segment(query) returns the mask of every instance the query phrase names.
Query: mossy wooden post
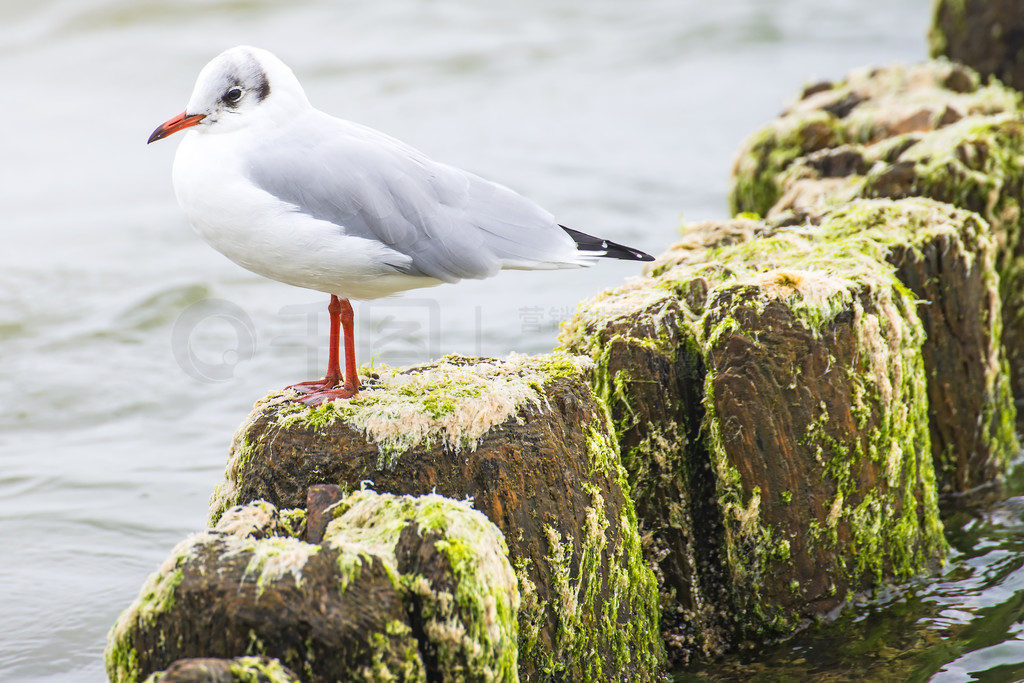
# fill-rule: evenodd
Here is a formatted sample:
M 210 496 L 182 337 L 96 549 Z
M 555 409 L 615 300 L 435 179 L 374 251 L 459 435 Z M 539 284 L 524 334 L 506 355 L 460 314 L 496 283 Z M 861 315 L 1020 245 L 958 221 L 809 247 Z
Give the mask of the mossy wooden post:
M 876 197 L 899 198 L 915 196 L 927 197 L 978 213 L 990 224 L 996 248 L 995 260 L 1003 312 L 1002 339 L 1011 377 L 1011 388 L 1019 406 L 1024 404 L 1024 202 L 1024 122 L 1021 118 L 1021 95 L 996 83 L 981 88 L 975 72 L 943 62 L 906 68 L 892 67 L 882 73 L 902 73 L 905 82 L 916 72 L 950 73 L 947 78 L 918 89 L 908 103 L 905 88 L 890 85 L 892 78 L 874 78 L 872 90 L 864 90 L 862 101 L 844 118 L 833 121 L 847 132 L 847 143 L 828 149 L 792 151 L 785 139 L 770 134 L 775 126 L 800 126 L 799 120 L 817 121 L 821 114 L 814 108 L 824 103 L 808 97 L 776 123 L 753 136 L 739 156 L 733 196 L 735 209 L 776 217 L 812 215 L 852 199 Z M 865 113 L 903 112 L 912 104 L 937 113 L 942 106 L 955 113 L 938 119 L 921 117 L 929 125 L 907 131 L 898 127 L 858 138 L 852 131 L 864 129 L 857 121 Z M 786 165 L 769 167 L 756 161 L 770 155 L 773 143 L 786 150 Z M 819 98 L 838 98 L 849 86 L 840 83 L 814 95 Z M 760 198 L 742 188 L 769 185 L 777 191 Z
M 930 448 L 921 343 L 924 339 L 913 295 L 894 278 L 890 265 L 791 232 L 703 252 L 695 261 L 666 265 L 658 275 L 608 292 L 584 304 L 560 337 L 567 350 L 588 353 L 595 360 L 594 383 L 610 406 L 631 478 L 649 555 L 661 577 L 665 634 L 671 655 L 680 661 L 793 631 L 806 617 L 829 612 L 854 591 L 906 578 L 938 566 L 945 555 Z M 745 231 L 741 227 L 718 231 L 719 237 Z
M 229 659 L 207 658 L 187 658 L 176 661 L 164 671 L 155 672 L 146 679 L 145 683 L 236 683 L 241 681 L 257 683 L 302 683 L 300 678 L 277 660 L 258 656 L 244 656 Z
M 895 137 L 940 129 L 968 116 L 985 115 L 1017 111 L 1021 95 L 998 84 L 983 86 L 977 73 L 964 66 L 944 61 L 936 61 L 916 65 L 863 68 L 854 70 L 843 81 L 816 83 L 808 86 L 780 117 L 751 134 L 742 145 L 734 165 L 730 203 L 733 213 L 750 212 L 765 216 L 785 192 L 780 176 L 792 163 L 822 150 L 833 149 L 849 144 L 872 144 Z M 846 176 L 863 166 L 851 156 L 840 175 Z
M 873 147 L 857 150 L 866 157 L 868 169 L 863 175 L 850 175 L 837 186 L 834 179 L 829 179 L 829 189 L 813 200 L 817 207 L 808 207 L 807 198 L 814 195 L 815 173 L 800 161 L 788 170 L 782 183 L 796 191 L 776 208 L 792 212 L 813 212 L 822 206 L 857 197 L 927 197 L 978 213 L 990 224 L 996 249 L 994 261 L 999 278 L 999 289 L 1003 314 L 1002 339 L 1010 371 L 1013 393 L 1020 403 L 1024 398 L 1024 215 L 1020 212 L 1024 193 L 1024 123 L 1018 115 L 1004 115 L 968 118 L 941 130 L 916 138 L 894 139 Z
M 454 357 L 400 371 L 382 367 L 357 398 L 309 409 L 280 395 L 261 401 L 236 434 L 225 481 L 212 500 L 211 524 L 230 506 L 262 498 L 282 507 L 304 506 L 309 485 L 334 482 L 355 489 L 368 479 L 378 492 L 418 495 L 433 492 L 456 499 L 468 499 L 503 532 L 519 582 L 519 674 L 523 680 L 656 680 L 663 665 L 656 580 L 642 553 L 634 508 L 604 407 L 598 403 L 584 377 L 586 360 L 559 355 L 498 360 Z
M 806 216 L 818 229 L 801 228 L 809 236 L 835 243 L 837 248 L 893 264 L 896 276 L 921 302 L 917 309 L 926 336 L 921 350 L 927 379 L 929 428 L 940 493 L 962 494 L 1001 482 L 1010 460 L 1020 450 L 1015 434 L 1016 411 L 1010 388 L 1010 378 L 1002 340 L 1002 311 L 995 265 L 995 244 L 988 224 L 974 213 L 928 199 L 862 200 L 840 205 Z
M 357 490 L 337 504 L 321 544 L 303 542 L 304 510 L 280 510 L 265 501 L 229 509 L 215 526 L 180 543 L 111 630 L 105 659 L 111 682 L 135 682 L 156 671 L 184 668 L 174 662 L 188 658 L 234 658 L 253 654 L 271 658 L 277 666 L 260 668 L 260 662 L 233 660 L 228 668 L 266 673 L 276 667 L 280 681 L 289 681 L 287 669 L 312 683 L 346 680 L 428 680 L 443 676 L 450 680 L 516 681 L 519 593 L 503 539 L 496 527 L 466 503 L 431 495 L 410 498 Z
M 934 15 L 928 38 L 932 57 L 944 56 L 972 67 L 985 76 L 992 76 L 1019 90 L 1024 90 L 1024 5 L 1018 0 L 934 0 Z

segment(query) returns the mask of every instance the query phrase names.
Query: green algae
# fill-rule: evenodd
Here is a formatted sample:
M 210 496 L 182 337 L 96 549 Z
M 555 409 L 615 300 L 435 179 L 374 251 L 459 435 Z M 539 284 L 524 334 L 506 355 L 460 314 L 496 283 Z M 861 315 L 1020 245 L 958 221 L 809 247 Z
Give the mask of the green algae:
M 176 546 L 160 568 L 150 576 L 135 601 L 121 614 L 109 633 L 105 657 L 106 670 L 111 681 L 136 681 L 140 679 L 139 654 L 135 648 L 134 639 L 139 631 L 160 628 L 159 641 L 164 641 L 163 629 L 158 625 L 158 619 L 171 612 L 175 605 L 177 589 L 184 579 L 184 568 L 198 557 L 201 551 L 214 546 L 226 561 L 247 554 L 250 558 L 242 578 L 256 583 L 258 596 L 268 583 L 278 580 L 285 574 L 291 574 L 297 585 L 301 585 L 301 572 L 309 557 L 319 551 L 318 547 L 303 543 L 294 538 L 271 535 L 279 531 L 282 516 L 290 524 L 300 516 L 289 511 L 279 516 L 277 508 L 264 501 L 258 501 L 248 506 L 232 508 L 223 515 L 218 526 L 185 539 Z
M 755 209 L 770 216 L 790 210 L 798 216 L 820 212 L 836 204 L 859 198 L 924 196 L 978 213 L 989 223 L 996 245 L 996 266 L 1004 320 L 1002 332 L 1012 393 L 1024 395 L 1024 218 L 1021 204 L 1024 193 L 1024 130 L 1022 95 L 996 82 L 980 87 L 977 74 L 961 66 L 942 61 L 933 63 L 936 74 L 949 73 L 920 96 L 924 111 L 951 113 L 940 121 L 921 127 L 907 121 L 846 147 L 805 154 L 792 162 L 772 178 L 752 178 L 736 175 L 737 187 L 753 184 L 777 186 L 785 198 L 770 209 L 760 203 Z M 859 111 L 883 115 L 888 109 L 894 118 L 907 105 L 899 88 L 887 92 L 883 81 L 867 96 L 878 100 L 859 104 L 845 121 L 854 119 Z M 756 173 L 756 160 L 769 153 L 769 141 L 758 148 L 756 157 L 737 163 L 737 169 Z M 858 167 L 827 163 L 827 159 L 860 158 Z M 799 120 L 810 113 L 798 108 L 783 117 Z M 780 148 L 790 156 L 788 143 L 781 141 Z M 737 208 L 752 208 L 739 201 Z
M 282 535 L 298 538 L 304 530 L 307 519 L 307 511 L 302 508 L 279 510 L 279 530 Z
M 338 420 L 343 420 L 362 432 L 380 447 L 382 461 L 378 465 L 390 468 L 403 453 L 421 444 L 439 441 L 455 451 L 473 450 L 487 431 L 515 415 L 525 406 L 540 407 L 543 398 L 541 388 L 555 377 L 579 373 L 579 362 L 569 358 L 533 357 L 514 354 L 504 361 L 450 356 L 435 362 L 402 370 L 380 366 L 377 371 L 378 379 L 353 399 L 325 403 L 312 409 L 294 402 L 278 414 L 281 426 L 299 425 L 318 431 Z
M 1019 309 L 1024 290 L 1024 238 L 1021 227 L 1024 178 L 1024 123 L 1018 114 L 1005 114 L 987 117 L 971 117 L 922 139 L 903 153 L 897 161 L 913 165 L 915 178 L 912 193 L 947 202 L 961 208 L 977 212 L 987 220 L 1000 244 L 997 261 L 1004 303 Z M 884 184 L 873 175 L 866 178 L 865 195 L 885 194 Z
M 386 624 L 384 632 L 370 634 L 370 642 L 373 652 L 371 663 L 359 672 L 364 681 L 400 681 L 412 683 L 426 683 L 428 676 L 419 649 L 419 645 L 410 626 L 400 621 L 391 621 Z
M 723 606 L 715 597 L 705 593 L 701 577 L 687 577 L 695 606 L 685 609 L 679 603 L 675 587 L 666 584 L 659 564 L 660 558 L 682 554 L 691 567 L 699 562 L 713 562 L 711 557 L 696 558 L 702 548 L 689 542 L 684 548 L 669 545 L 659 536 L 664 526 L 690 531 L 683 536 L 697 538 L 691 525 L 696 524 L 686 482 L 692 482 L 701 466 L 692 457 L 701 418 L 686 410 L 700 405 L 668 406 L 652 422 L 639 402 L 646 391 L 650 400 L 669 403 L 678 397 L 670 387 L 658 387 L 651 377 L 636 378 L 627 366 L 613 372 L 609 370 L 618 358 L 636 358 L 646 365 L 681 368 L 686 386 L 704 376 L 702 355 L 693 336 L 683 329 L 698 321 L 698 314 L 678 304 L 679 296 L 674 281 L 635 280 L 580 304 L 579 313 L 561 330 L 560 343 L 573 352 L 587 353 L 595 360 L 590 379 L 595 393 L 609 409 L 613 438 L 621 447 L 621 471 L 626 472 L 634 505 L 627 510 L 630 525 L 636 524 L 637 511 L 654 509 L 665 513 L 665 520 L 644 519 L 645 537 L 630 537 L 634 552 L 645 557 L 655 573 L 657 594 L 647 595 L 651 606 L 660 604 L 662 615 L 661 634 L 677 653 L 680 647 L 696 647 L 710 654 L 720 649 L 720 635 L 705 626 Z M 617 321 L 598 331 L 599 324 L 609 321 Z M 629 434 L 641 434 L 640 440 L 629 440 Z M 675 628 L 682 622 L 682 634 Z
M 628 474 L 619 461 L 618 449 L 606 424 L 588 429 L 587 443 L 591 472 L 611 472 L 626 497 L 618 519 L 609 520 L 605 502 L 596 486 L 584 484 L 593 504 L 587 508 L 577 576 L 568 579 L 575 582 L 577 614 L 581 616 L 585 629 L 583 641 L 597 639 L 609 643 L 616 670 L 630 664 L 640 671 L 654 672 L 661 669 L 665 656 L 660 635 L 660 616 L 656 607 L 659 602 L 658 589 L 654 574 L 644 560 L 634 504 L 630 497 Z M 588 659 L 578 636 L 572 637 L 572 629 L 562 632 L 560 620 L 560 639 L 565 638 L 575 644 L 568 650 L 574 653 L 578 673 L 582 672 L 583 680 L 605 680 L 608 662 Z M 618 549 L 609 554 L 606 533 L 613 520 L 618 531 Z M 600 570 L 604 555 L 608 558 L 606 584 L 602 592 L 600 584 Z M 569 613 L 570 601 L 554 608 Z M 549 533 L 549 544 L 553 554 L 556 544 Z M 622 613 L 631 615 L 624 623 L 619 620 Z
M 603 499 L 586 509 L 590 526 L 607 528 L 607 536 L 593 534 L 577 540 L 588 561 L 581 572 L 574 566 L 573 585 L 585 594 L 587 619 L 573 626 L 571 605 L 563 609 L 560 600 L 540 599 L 537 587 L 530 579 L 532 571 L 544 578 L 548 559 L 540 557 L 517 563 L 518 578 L 526 600 L 520 620 L 519 659 L 530 670 L 545 676 L 585 676 L 591 680 L 602 680 L 595 672 L 600 652 L 614 652 L 615 661 L 630 662 L 631 669 L 639 674 L 661 670 L 664 654 L 658 626 L 657 585 L 652 572 L 644 563 L 635 510 L 628 498 L 629 485 L 615 445 L 603 432 L 608 426 L 601 419 L 585 430 L 587 463 L 591 477 L 601 478 L 609 475 L 628 497 L 615 506 L 626 507 L 621 517 L 611 515 Z M 473 386 L 480 386 L 479 377 L 499 386 L 496 394 L 512 383 L 528 392 L 528 400 L 516 402 L 516 410 L 543 406 L 551 382 L 567 378 L 576 379 L 593 366 L 587 358 L 556 354 L 532 358 L 516 356 L 506 362 L 448 357 L 443 362 L 396 373 L 382 367 L 378 382 L 363 392 L 374 399 L 370 411 L 388 400 L 386 393 L 399 393 L 414 404 L 417 392 L 427 392 L 429 400 L 419 400 L 417 411 L 435 423 L 464 410 L 464 404 L 491 392 L 489 388 L 455 397 L 455 390 L 431 394 L 440 383 L 463 381 L 453 374 L 474 373 Z M 217 519 L 234 500 L 231 471 L 244 466 L 241 458 L 255 447 L 248 439 L 272 440 L 279 429 L 299 427 L 321 431 L 340 418 L 353 425 L 353 414 L 361 409 L 358 398 L 343 405 L 310 410 L 300 406 L 286 405 L 273 397 L 260 404 L 238 432 L 226 484 L 215 497 L 210 518 Z M 351 533 L 341 536 L 347 545 L 337 560 L 339 590 L 344 591 L 357 580 L 372 559 L 388 556 L 385 547 L 368 548 L 369 537 L 354 544 Z M 539 635 L 550 628 L 575 647 L 559 651 Z M 253 438 L 247 426 L 264 414 L 273 422 Z M 401 524 L 385 534 L 377 521 L 371 534 L 378 546 L 381 538 L 393 539 Z M 450 561 L 457 563 L 461 546 L 456 542 L 445 547 Z M 601 613 L 599 609 L 616 608 L 623 615 L 637 615 L 628 620 Z M 395 387 L 393 374 L 421 377 Z M 417 523 L 422 534 L 429 530 L 424 524 L 425 511 L 419 511 Z M 387 561 L 385 567 L 397 586 L 401 578 Z M 446 440 L 446 447 L 458 451 L 465 441 Z M 414 582 L 402 590 L 417 591 L 426 587 Z M 347 504 L 336 506 L 336 514 L 345 514 Z M 426 438 L 446 438 L 434 432 Z M 600 600 L 594 597 L 593 590 L 599 590 Z M 601 675 L 610 675 L 610 666 Z
M 473 680 L 516 681 L 518 674 L 518 619 L 519 596 L 516 575 L 507 559 L 507 548 L 500 532 L 492 523 L 465 503 L 432 494 L 418 497 L 380 494 L 365 490 L 351 494 L 338 504 L 323 542 L 342 551 L 338 558 L 378 556 L 390 571 L 395 587 L 408 596 L 417 596 L 427 622 L 426 632 L 435 648 L 440 669 L 452 675 Z M 401 533 L 412 523 L 421 535 L 431 532 L 439 536 L 433 547 L 449 561 L 456 584 L 454 594 L 435 588 L 420 575 L 400 575 L 395 552 Z M 351 571 L 353 564 L 346 559 L 344 571 Z M 402 666 L 411 666 L 407 658 Z
M 132 642 L 135 628 L 152 628 L 159 617 L 172 609 L 175 603 L 175 591 L 184 579 L 182 567 L 188 560 L 192 551 L 194 538 L 189 538 L 178 544 L 160 568 L 149 576 L 138 597 L 121 615 L 108 634 L 104 658 L 107 673 L 111 681 L 136 681 L 140 680 L 139 656 Z
M 504 681 L 518 680 L 518 614 L 519 598 L 517 578 L 507 558 L 507 548 L 499 529 L 467 503 L 432 494 L 420 497 L 387 495 L 361 489 L 339 502 L 321 545 L 309 544 L 288 535 L 263 537 L 264 530 L 288 530 L 300 516 L 292 511 L 280 511 L 265 502 L 229 509 L 218 527 L 194 536 L 179 545 L 158 572 L 153 574 L 134 604 L 122 614 L 110 633 L 106 657 L 108 674 L 113 681 L 139 681 L 139 654 L 132 645 L 136 631 L 152 628 L 157 618 L 174 608 L 175 590 L 183 579 L 183 567 L 200 553 L 213 549 L 226 564 L 241 556 L 246 562 L 241 581 L 254 584 L 256 601 L 268 586 L 290 575 L 297 588 L 303 589 L 302 570 L 310 558 L 328 549 L 338 553 L 335 561 L 340 593 L 355 579 L 367 561 L 380 561 L 403 601 L 419 607 L 425 622 L 424 635 L 429 641 L 441 670 L 457 679 Z M 361 674 L 369 680 L 427 680 L 418 641 L 407 623 L 390 621 L 382 632 L 366 634 L 372 660 Z M 444 557 L 451 568 L 454 591 L 434 586 L 422 574 L 402 574 L 394 551 L 403 532 L 411 526 L 421 535 L 430 534 L 434 549 Z M 266 654 L 268 649 L 258 632 L 252 631 L 247 652 Z M 316 662 L 299 661 L 306 676 L 314 676 Z M 288 662 L 301 655 L 292 651 Z
M 778 180 L 778 175 L 794 161 L 812 151 L 841 144 L 847 141 L 847 137 L 837 117 L 829 112 L 817 110 L 800 117 L 783 117 L 765 126 L 753 134 L 744 144 L 743 152 L 738 156 L 733 170 L 734 184 L 730 194 L 730 209 L 733 214 L 744 213 L 751 216 L 764 215 L 779 198 L 782 190 Z
M 272 659 L 268 661 L 258 657 L 239 657 L 234 659 L 231 668 L 231 673 L 239 683 L 299 683 L 298 679 L 291 675 L 278 660 Z
M 257 596 L 262 594 L 268 584 L 276 583 L 286 574 L 291 574 L 297 587 L 302 587 L 302 569 L 311 557 L 320 551 L 319 547 L 291 537 L 274 536 L 255 543 L 245 548 L 249 555 L 249 560 L 244 572 L 243 580 L 253 580 L 257 585 Z
M 967 268 L 978 267 L 987 290 L 998 293 L 1001 282 L 994 263 L 995 239 L 986 221 L 976 214 L 925 198 L 910 198 L 899 201 L 883 200 L 858 200 L 824 215 L 820 228 L 822 238 L 836 243 L 842 249 L 865 254 L 879 261 L 890 259 L 895 249 L 900 248 L 922 259 L 922 245 L 944 239 L 951 246 L 946 248 L 961 253 Z M 982 439 L 987 451 L 998 464 L 997 470 L 1001 472 L 1008 468 L 1010 460 L 1020 449 L 1015 430 L 1016 411 L 1012 395 L 1008 362 L 1001 350 L 1003 323 L 1000 296 L 992 296 L 988 308 L 980 311 L 983 327 L 988 328 L 989 342 L 985 360 L 984 399 L 980 419 Z M 954 454 L 945 453 L 937 455 L 936 466 L 939 472 L 950 472 L 956 466 Z
M 1003 323 L 999 290 L 1005 291 L 995 265 L 997 244 L 1003 241 L 979 215 L 919 196 L 900 200 L 855 200 L 816 214 L 816 224 L 784 229 L 765 226 L 759 238 L 725 250 L 708 249 L 697 254 L 711 262 L 711 272 L 735 272 L 734 261 L 758 263 L 763 269 L 772 269 L 780 257 L 798 267 L 797 276 L 784 269 L 762 279 L 762 285 L 784 290 L 798 287 L 807 293 L 808 283 L 799 281 L 807 267 L 818 263 L 817 270 L 852 273 L 855 281 L 861 277 L 848 263 L 862 260 L 869 269 L 875 263 L 936 258 L 924 254 L 925 245 L 942 245 L 942 253 L 954 253 L 967 273 L 976 271 L 988 296 L 979 310 L 982 330 L 986 330 L 987 346 L 979 349 L 983 378 L 980 424 L 980 443 L 971 446 L 972 451 L 980 445 L 995 463 L 995 473 L 1003 471 L 1019 448 L 1014 429 L 1016 411 L 1013 403 L 1008 358 L 1002 351 Z M 937 447 L 934 456 L 944 489 L 964 476 L 956 474 L 957 460 L 947 441 L 944 451 Z M 662 257 L 659 274 L 684 261 L 694 266 L 694 254 L 670 254 Z M 711 335 L 735 333 L 737 326 L 735 319 L 725 315 Z M 964 131 L 976 129 L 976 122 L 967 121 L 963 127 L 950 126 L 941 134 L 953 139 L 961 138 Z M 828 307 L 821 309 L 816 301 L 807 312 L 822 311 L 824 321 L 832 317 Z M 841 291 L 832 303 L 844 308 L 849 300 Z M 863 423 L 866 407 L 858 401 L 853 407 Z M 792 259 L 789 252 L 804 252 L 811 258 Z M 838 258 L 849 261 L 838 269 L 829 262 Z M 972 480 L 974 485 L 985 482 Z
M 215 525 L 225 510 L 238 502 L 236 484 L 244 479 L 246 469 L 253 456 L 280 430 L 299 428 L 319 433 L 340 420 L 361 432 L 379 448 L 378 469 L 391 470 L 404 453 L 419 446 L 439 443 L 456 452 L 473 451 L 490 430 L 510 419 L 522 421 L 523 411 L 540 409 L 545 401 L 544 386 L 560 378 L 577 375 L 588 367 L 586 358 L 561 355 L 531 356 L 513 354 L 505 360 L 476 359 L 453 355 L 434 362 L 401 370 L 380 365 L 376 369 L 377 379 L 350 400 L 330 402 L 311 408 L 291 400 L 296 397 L 293 392 L 275 393 L 261 399 L 235 433 L 223 482 L 218 483 L 210 499 L 209 523 Z M 274 415 L 274 425 L 263 430 L 255 442 L 250 435 L 252 425 L 267 414 Z
M 791 166 L 821 150 L 851 146 L 855 149 L 869 148 L 868 168 L 872 160 L 887 159 L 892 149 L 920 137 L 927 138 L 934 134 L 922 131 L 941 131 L 950 125 L 961 125 L 960 119 L 1001 114 L 1014 115 L 1021 110 L 1021 94 L 998 83 L 983 85 L 977 73 L 963 66 L 941 59 L 910 66 L 896 66 L 854 70 L 847 78 L 797 102 L 781 117 L 758 130 L 744 143 L 734 166 L 730 205 L 733 214 L 744 212 L 765 216 L 793 183 Z M 859 192 L 854 188 L 841 191 L 850 198 Z M 848 182 L 857 184 L 852 176 Z M 836 189 L 829 192 L 835 198 Z
M 635 431 L 645 435 L 622 454 L 640 507 L 652 502 L 668 478 L 693 482 L 701 459 L 708 456 L 714 473 L 715 507 L 722 521 L 735 628 L 746 637 L 788 633 L 806 617 L 800 609 L 772 603 L 761 591 L 765 578 L 790 566 L 792 549 L 782 530 L 763 523 L 762 489 L 745 482 L 731 460 L 715 395 L 715 351 L 738 334 L 757 346 L 758 338 L 743 322 L 762 315 L 768 305 L 782 304 L 812 338 L 822 338 L 840 315 L 852 315 L 860 349 L 860 365 L 845 369 L 851 381 L 851 410 L 864 432 L 855 446 L 834 441 L 812 421 L 802 444 L 815 450 L 836 493 L 827 516 L 817 522 L 812 541 L 834 549 L 842 559 L 830 571 L 849 586 L 878 585 L 887 578 L 905 578 L 928 570 L 945 555 L 934 478 L 929 452 L 921 345 L 923 337 L 913 295 L 893 277 L 893 267 L 836 235 L 832 241 L 796 232 L 783 232 L 747 242 L 703 250 L 696 259 L 660 265 L 656 278 L 606 292 L 581 305 L 577 318 L 564 327 L 559 343 L 570 351 L 588 353 L 596 363 L 592 374 L 595 390 L 610 405 L 618 438 Z M 625 367 L 610 371 L 613 349 L 626 346 L 670 364 L 683 363 L 691 382 L 700 386 L 701 420 L 699 431 L 691 425 L 642 423 L 636 404 L 640 380 Z M 713 652 L 723 637 L 697 595 L 691 618 L 704 632 L 667 634 L 678 644 Z M 690 527 L 696 503 L 684 501 L 645 524 L 680 529 L 684 538 L 696 539 L 707 531 Z M 884 470 L 884 492 L 861 494 L 855 472 L 869 459 Z M 672 593 L 662 593 L 662 604 L 667 614 L 674 609 Z M 853 540 L 848 546 L 838 544 L 840 524 Z M 666 412 L 693 415 L 692 406 L 679 406 Z M 702 296 L 686 297 L 697 281 Z M 788 508 L 793 493 L 785 491 L 781 499 Z M 680 547 L 669 552 L 693 552 Z
M 780 296 L 793 316 L 817 337 L 842 311 L 852 311 L 858 340 L 860 366 L 847 368 L 847 377 L 852 383 L 850 401 L 853 414 L 873 415 L 877 423 L 851 444 L 835 442 L 821 426 L 830 418 L 824 406 L 819 421 L 808 424 L 803 443 L 815 449 L 837 491 L 819 539 L 849 556 L 845 571 L 854 586 L 870 570 L 875 586 L 886 577 L 905 579 L 924 570 L 945 553 L 938 514 L 934 470 L 919 454 L 928 453 L 927 404 L 921 345 L 924 339 L 912 293 L 892 277 L 892 268 L 865 249 L 841 240 L 802 243 L 803 237 L 787 234 L 748 243 L 712 256 L 719 264 L 747 263 L 764 270 L 759 296 Z M 720 421 L 715 417 L 713 370 L 705 383 L 705 404 L 709 421 L 708 438 L 718 474 L 720 505 L 726 517 L 734 522 L 726 528 L 735 535 L 728 548 L 745 548 L 745 557 L 730 556 L 730 567 L 744 567 L 746 581 L 755 584 L 772 566 L 789 558 L 786 542 L 758 523 L 760 500 L 758 487 L 746 492 L 722 440 Z M 749 305 L 750 289 L 745 296 L 715 298 L 709 307 L 721 321 L 703 333 L 709 355 L 722 341 L 722 326 L 735 334 L 736 314 L 719 310 L 722 304 Z M 859 492 L 858 474 L 866 459 L 881 465 L 888 494 Z M 836 529 L 841 520 L 849 525 L 853 543 L 848 548 L 838 549 Z M 771 629 L 795 627 L 795 618 L 779 614 L 769 617 Z M 865 310 L 865 297 L 872 302 L 874 311 Z M 892 510 L 901 509 L 903 515 L 893 520 Z
M 279 660 L 253 656 L 242 656 L 230 660 L 229 673 L 237 683 L 300 683 L 300 679 L 296 678 Z M 160 683 L 164 678 L 165 671 L 155 672 L 145 679 L 145 683 Z
M 224 480 L 217 483 L 210 497 L 209 506 L 208 526 L 213 527 L 217 525 L 227 510 L 241 502 L 236 495 L 236 483 L 244 479 L 249 464 L 262 446 L 261 441 L 254 442 L 250 437 L 248 430 L 255 418 L 253 413 L 236 431 L 232 443 Z
M 602 681 L 629 666 L 652 675 L 664 667 L 664 654 L 659 628 L 657 587 L 653 574 L 644 561 L 635 515 L 631 505 L 625 507 L 621 517 L 615 521 L 621 536 L 617 553 L 609 554 L 607 533 L 610 526 L 604 499 L 596 486 L 587 487 L 593 504 L 585 509 L 586 522 L 581 538 L 565 537 L 554 527 L 545 526 L 549 552 L 543 559 L 550 577 L 551 601 L 536 608 L 537 613 L 550 606 L 557 618 L 557 629 L 552 649 L 538 647 L 535 630 L 521 644 L 523 656 L 534 660 L 545 679 L 561 680 Z M 610 661 L 594 647 L 595 642 L 608 643 Z M 604 585 L 600 577 L 605 557 L 610 560 Z M 624 613 L 631 616 L 623 621 L 620 616 Z
M 949 39 L 942 27 L 944 23 L 940 20 L 944 15 L 948 16 L 947 26 L 951 26 L 958 35 L 967 35 L 966 10 L 965 0 L 935 0 L 933 3 L 932 18 L 927 35 L 929 53 L 934 59 L 946 55 L 949 45 Z

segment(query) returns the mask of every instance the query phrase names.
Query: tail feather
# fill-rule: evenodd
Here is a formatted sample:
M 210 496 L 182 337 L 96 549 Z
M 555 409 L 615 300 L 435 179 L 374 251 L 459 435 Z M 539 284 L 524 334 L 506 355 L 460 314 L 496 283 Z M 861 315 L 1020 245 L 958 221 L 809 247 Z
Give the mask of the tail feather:
M 646 261 L 653 261 L 654 257 L 642 251 L 607 240 L 589 235 L 561 225 L 560 226 L 575 242 L 578 250 L 593 256 L 623 260 Z

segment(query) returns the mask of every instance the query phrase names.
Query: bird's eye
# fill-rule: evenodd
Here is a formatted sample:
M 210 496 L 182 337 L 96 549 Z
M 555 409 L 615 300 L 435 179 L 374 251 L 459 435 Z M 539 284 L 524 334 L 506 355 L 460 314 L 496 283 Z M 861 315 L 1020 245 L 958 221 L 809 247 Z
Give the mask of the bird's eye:
M 241 88 L 236 86 L 231 88 L 225 93 L 223 97 L 224 101 L 230 104 L 236 103 L 241 99 L 243 92 Z

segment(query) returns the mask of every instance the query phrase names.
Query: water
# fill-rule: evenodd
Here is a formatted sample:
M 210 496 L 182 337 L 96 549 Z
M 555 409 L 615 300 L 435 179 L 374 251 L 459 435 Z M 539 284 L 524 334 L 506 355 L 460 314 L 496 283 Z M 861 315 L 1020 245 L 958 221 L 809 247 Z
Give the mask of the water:
M 894 681 L 956 683 L 968 681 L 1005 682 L 1024 680 L 1024 462 L 1018 462 L 1000 499 L 951 512 L 946 518 L 947 536 L 953 549 L 951 560 L 940 576 L 921 580 L 891 590 L 844 611 L 837 620 L 815 626 L 784 643 L 733 656 L 696 672 L 676 677 L 676 683 L 815 680 L 821 683 L 856 683 L 862 681 Z
M 323 375 L 326 297 L 258 279 L 225 260 L 192 235 L 173 199 L 169 171 L 176 140 L 145 146 L 152 128 L 183 109 L 198 70 L 217 52 L 241 42 L 267 47 L 293 66 L 317 107 L 386 131 L 438 158 L 508 184 L 552 210 L 565 224 L 657 253 L 673 239 L 681 221 L 725 217 L 729 167 L 741 139 L 776 112 L 806 81 L 839 77 L 854 66 L 923 59 L 930 2 L 923 0 L 661 0 L 489 3 L 473 0 L 358 2 L 239 0 L 37 0 L 31 3 L 0 2 L 0 207 L 0 545 L 0 681 L 100 681 L 105 632 L 175 543 L 204 523 L 208 495 L 221 477 L 230 435 L 258 396 L 287 383 Z M 821 634 L 738 663 L 784 678 L 801 656 L 819 674 L 874 666 L 885 657 L 928 659 L 916 669 L 945 681 L 969 680 L 969 671 L 988 671 L 983 680 L 1011 680 L 1019 658 L 1020 545 L 1023 503 L 1012 497 L 953 524 L 952 537 L 962 553 L 945 578 L 915 588 L 909 599 L 853 610 Z M 632 264 L 608 263 L 587 271 L 507 274 L 486 282 L 414 292 L 398 299 L 356 306 L 359 359 L 407 364 L 453 352 L 501 355 L 547 351 L 578 300 L 637 271 Z

